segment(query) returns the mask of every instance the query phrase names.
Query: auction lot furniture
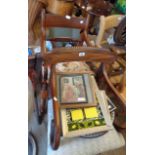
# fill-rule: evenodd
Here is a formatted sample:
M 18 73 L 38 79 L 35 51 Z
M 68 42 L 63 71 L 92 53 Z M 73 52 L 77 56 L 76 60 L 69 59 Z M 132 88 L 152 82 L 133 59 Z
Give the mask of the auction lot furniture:
M 79 18 L 68 16 L 64 16 L 56 15 L 49 13 L 46 12 L 44 8 L 41 13 L 41 49 L 44 54 L 46 51 L 45 46 L 45 42 L 46 40 L 50 41 L 54 44 L 56 42 L 67 42 L 76 43 L 76 46 L 82 46 L 84 41 L 89 45 L 90 44 L 89 41 L 87 34 L 87 30 L 89 22 L 89 15 L 85 18 Z M 50 29 L 48 28 L 54 28 L 52 27 L 66 28 L 70 28 L 79 29 L 80 31 L 81 36 L 80 39 L 79 39 L 64 37 L 48 38 L 46 36 L 46 30 Z
M 93 34 L 97 32 L 92 32 L 92 29 L 94 25 L 95 19 L 97 17 L 99 17 L 103 15 L 106 16 L 110 14 L 112 10 L 113 5 L 108 1 L 102 0 L 75 0 L 75 7 L 76 5 L 77 9 L 79 9 L 83 16 L 89 15 L 90 16 L 90 20 L 88 29 L 88 33 Z
M 48 154 L 52 153 L 53 154 L 60 154 L 60 155 L 64 153 L 70 155 L 83 154 L 92 154 L 92 155 L 117 148 L 121 147 L 124 145 L 124 141 L 122 136 L 121 135 L 117 133 L 115 129 L 111 130 L 104 135 L 97 138 L 90 139 L 78 138 L 65 138 L 61 137 L 61 128 L 60 111 L 61 107 L 57 100 L 56 99 L 57 94 L 56 93 L 56 85 L 54 77 L 55 77 L 55 64 L 60 63 L 58 62 L 79 61 L 88 61 L 86 62 L 93 61 L 100 61 L 104 63 L 105 64 L 113 62 L 116 59 L 115 54 L 109 53 L 109 51 L 105 49 L 89 48 L 79 47 L 77 48 L 56 48 L 50 53 L 46 54 L 42 54 L 41 56 L 47 65 L 47 64 L 51 66 L 51 72 L 52 74 L 50 79 L 51 95 L 51 104 L 48 103 L 48 112 L 52 113 L 53 117 L 49 116 L 48 121 L 49 122 L 48 127 L 48 139 L 49 137 L 48 146 Z M 29 61 L 33 61 L 32 57 Z M 58 149 L 58 152 L 53 150 Z M 83 149 L 85 148 L 90 148 L 88 149 Z M 61 143 L 60 143 L 60 139 L 61 139 Z M 60 144 L 60 148 L 59 146 L 59 142 Z M 50 120 L 53 119 L 53 121 Z
M 51 78 L 49 82 L 50 84 L 51 95 L 53 102 L 54 121 L 52 122 L 51 127 L 51 144 L 53 148 L 53 149 L 57 149 L 59 145 L 60 141 L 61 128 L 60 115 L 60 109 L 61 107 L 57 99 L 56 83 L 55 72 L 55 64 L 62 62 L 77 61 L 93 62 L 94 61 L 101 62 L 105 64 L 111 63 L 116 59 L 115 54 L 111 53 L 106 49 L 102 49 L 87 47 L 75 47 L 71 48 L 56 48 L 50 53 L 43 54 L 43 52 L 40 56 L 44 62 L 45 64 L 45 66 L 50 66 L 51 70 Z M 29 62 L 32 62 L 34 60 L 32 56 L 29 60 Z
M 114 101 L 117 107 L 115 118 L 115 122 L 114 123 L 117 127 L 122 128 L 126 128 L 126 66 L 125 61 L 123 61 L 124 60 L 119 58 L 121 57 L 118 56 L 116 61 L 114 62 L 118 64 L 118 66 L 115 70 L 115 68 L 113 68 L 112 64 L 110 65 L 101 65 L 97 73 L 97 80 L 100 85 L 100 88 L 105 89 L 109 97 L 113 98 Z M 121 59 L 122 61 L 120 61 Z
M 68 15 L 72 15 L 72 14 L 74 7 L 74 3 L 73 1 L 75 0 L 48 0 L 48 2 L 47 11 L 54 14 L 63 16 Z
M 56 98 L 57 98 L 56 83 L 56 78 L 54 72 L 54 65 L 61 62 L 78 61 L 85 61 L 89 62 L 96 61 L 100 61 L 103 63 L 110 63 L 115 60 L 115 55 L 111 54 L 107 51 L 104 49 L 88 48 L 78 47 L 80 48 L 74 47 L 76 48 L 67 48 L 55 49 L 51 52 L 53 53 L 46 54 L 44 58 L 46 64 L 51 65 L 52 76 L 51 74 L 51 89 L 53 101 L 54 117 L 54 121 L 53 121 L 51 126 L 52 130 L 51 137 L 51 141 L 53 148 L 53 149 L 57 149 L 59 145 L 60 139 L 60 135 L 61 131 L 60 126 L 60 109 L 61 107 Z
M 104 40 L 103 39 L 104 35 L 106 31 L 112 29 L 112 28 L 116 30 L 115 31 L 113 35 L 114 39 L 114 41 L 115 41 L 117 45 L 125 45 L 126 41 L 126 20 L 125 16 L 120 14 L 121 15 L 110 15 L 106 17 L 107 16 L 101 16 L 100 18 L 99 31 L 96 39 L 96 43 L 97 47 L 102 47 L 104 43 L 108 42 Z
M 111 13 L 112 7 L 113 6 L 110 2 L 103 0 L 96 0 L 98 1 L 94 0 L 75 0 L 75 5 L 81 9 L 82 10 L 88 13 L 89 14 L 96 16 L 107 15 Z
M 82 146 L 80 141 L 77 145 L 78 139 L 67 139 L 69 140 L 62 139 L 61 146 L 60 141 L 62 137 L 62 127 L 60 114 L 62 109 L 67 108 L 75 108 L 78 106 L 70 106 L 66 107 L 60 104 L 58 94 L 58 86 L 57 78 L 58 74 L 56 70 L 56 65 L 63 62 L 81 61 L 86 63 L 93 62 L 100 62 L 106 66 L 110 65 L 116 60 L 117 56 L 115 53 L 111 53 L 108 49 L 104 48 L 99 49 L 91 47 L 77 47 L 82 45 L 84 41 L 89 45 L 89 40 L 87 36 L 87 32 L 89 20 L 89 13 L 86 18 L 82 19 L 76 18 L 69 16 L 61 17 L 63 16 L 55 15 L 48 13 L 43 9 L 41 13 L 41 53 L 34 56 L 30 56 L 28 62 L 29 60 L 29 74 L 34 86 L 34 94 L 37 107 L 37 111 L 39 111 L 39 117 L 43 117 L 42 113 L 46 113 L 48 105 L 47 107 L 46 103 L 49 98 L 51 98 L 52 102 L 53 116 L 53 120 L 51 121 L 49 133 L 50 139 L 50 143 L 53 149 L 54 150 L 58 149 L 60 145 L 62 150 L 60 154 L 65 152 L 63 146 L 71 146 L 66 143 L 73 143 L 70 145 L 74 147 L 78 145 Z M 51 27 L 75 28 L 80 29 L 81 33 L 81 40 L 76 40 L 78 39 L 64 37 L 58 38 L 46 38 L 46 30 Z M 45 42 L 47 40 L 53 43 L 58 42 L 74 42 L 76 46 L 68 48 L 55 48 L 55 45 L 53 50 L 49 52 L 46 51 Z M 102 143 L 103 137 L 98 139 L 100 144 Z M 110 140 L 113 136 L 117 139 L 115 134 L 111 134 Z M 91 143 L 92 145 L 96 143 L 94 139 Z M 38 102 L 43 102 L 40 107 Z M 37 100 L 38 96 L 40 97 L 41 101 Z M 85 140 L 86 143 L 89 143 L 89 140 Z M 95 154 L 97 149 L 93 151 Z M 64 76 L 68 74 L 63 73 Z M 42 120 L 38 122 L 42 123 Z M 88 151 L 87 154 L 91 154 Z M 89 145 L 86 146 L 89 147 Z M 74 153 L 69 153 L 72 154 Z

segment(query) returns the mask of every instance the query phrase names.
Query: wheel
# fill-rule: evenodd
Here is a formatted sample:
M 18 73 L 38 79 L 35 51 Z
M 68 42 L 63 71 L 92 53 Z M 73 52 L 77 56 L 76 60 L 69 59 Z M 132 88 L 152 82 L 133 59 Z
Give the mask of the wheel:
M 33 134 L 31 133 L 29 133 L 28 138 L 28 155 L 37 155 L 38 147 L 37 146 L 37 142 Z
M 122 45 L 123 47 L 126 43 L 126 17 L 124 17 L 122 21 L 120 23 L 116 29 L 115 33 L 114 34 L 114 40 L 117 45 Z

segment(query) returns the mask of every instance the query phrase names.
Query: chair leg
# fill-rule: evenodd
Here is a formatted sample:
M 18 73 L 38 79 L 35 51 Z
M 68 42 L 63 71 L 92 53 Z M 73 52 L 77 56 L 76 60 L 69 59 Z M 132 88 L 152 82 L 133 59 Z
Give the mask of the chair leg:
M 57 128 L 54 122 L 54 120 L 52 120 L 51 125 L 51 136 L 50 134 L 51 140 L 51 145 L 53 149 L 53 150 L 57 150 L 59 146 L 60 142 L 60 128 Z
M 54 150 L 57 150 L 59 146 L 60 142 L 60 137 L 61 133 L 60 130 L 61 132 L 60 127 L 60 109 L 58 105 L 58 103 L 53 100 L 54 101 L 53 106 L 54 120 L 52 120 L 51 125 L 51 145 Z
M 115 118 L 114 123 L 115 127 L 122 129 L 125 129 L 126 127 L 126 111 L 127 110 L 123 109 L 123 106 L 122 108 L 123 110 L 118 112 L 118 114 L 117 112 Z

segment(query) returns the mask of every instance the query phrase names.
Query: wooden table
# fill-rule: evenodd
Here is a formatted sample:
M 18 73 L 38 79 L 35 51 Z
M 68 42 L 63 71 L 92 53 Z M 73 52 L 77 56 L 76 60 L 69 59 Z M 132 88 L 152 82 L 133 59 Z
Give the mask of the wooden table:
M 104 15 L 109 15 L 111 12 L 113 5 L 109 2 L 102 0 L 75 0 L 75 5 L 81 9 L 82 10 L 90 14 L 91 15 L 99 16 Z
M 89 14 L 90 16 L 89 28 L 87 29 L 91 30 L 90 29 L 93 25 L 95 18 L 96 17 L 100 17 L 102 15 L 106 16 L 110 14 L 113 6 L 111 3 L 103 0 L 75 0 L 75 4 L 77 7 L 78 8 L 81 10 L 82 10 L 83 14 L 83 16 L 86 16 L 86 14 Z

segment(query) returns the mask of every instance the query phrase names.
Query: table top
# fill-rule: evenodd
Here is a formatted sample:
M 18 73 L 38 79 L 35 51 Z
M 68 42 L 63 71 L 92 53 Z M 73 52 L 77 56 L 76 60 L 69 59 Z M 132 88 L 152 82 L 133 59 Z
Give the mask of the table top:
M 76 6 L 77 6 L 88 13 L 92 15 L 98 16 L 105 15 L 105 16 L 110 14 L 113 6 L 111 3 L 103 0 L 97 0 L 99 1 L 93 0 L 75 0 L 75 2 Z

